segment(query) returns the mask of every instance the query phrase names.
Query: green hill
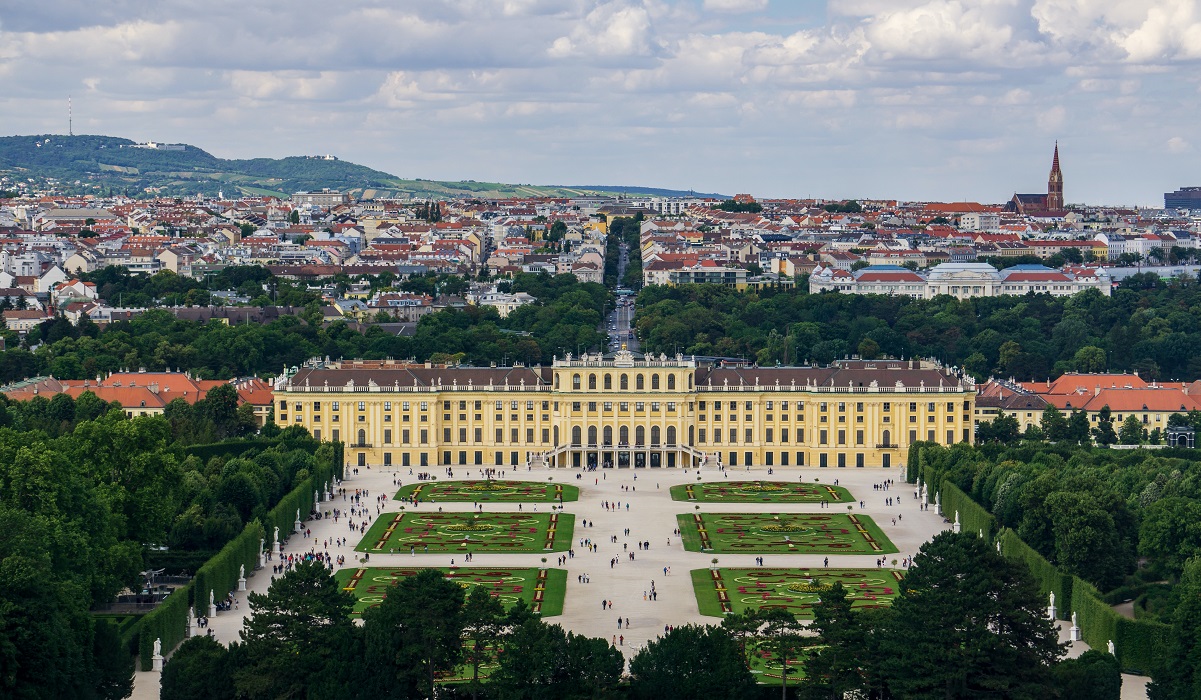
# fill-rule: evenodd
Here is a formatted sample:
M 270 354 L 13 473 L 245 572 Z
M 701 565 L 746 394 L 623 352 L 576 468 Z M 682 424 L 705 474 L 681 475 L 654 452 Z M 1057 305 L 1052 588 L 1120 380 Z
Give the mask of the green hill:
M 590 194 L 646 191 L 650 188 L 622 187 L 587 188 L 521 185 L 470 181 L 448 182 L 402 178 L 346 161 L 312 156 L 235 160 L 218 158 L 195 146 L 185 145 L 179 150 L 138 148 L 132 140 L 103 136 L 40 135 L 0 137 L 0 174 L 19 181 L 31 180 L 38 184 L 50 183 L 67 194 L 99 194 L 122 193 L 132 197 L 147 196 L 217 195 L 222 190 L 228 197 L 244 194 L 286 196 L 296 192 L 326 188 L 351 192 L 352 196 L 370 199 L 394 197 L 425 198 L 476 197 L 486 198 L 541 197 L 569 197 Z M 675 192 L 668 190 L 653 190 L 657 193 Z

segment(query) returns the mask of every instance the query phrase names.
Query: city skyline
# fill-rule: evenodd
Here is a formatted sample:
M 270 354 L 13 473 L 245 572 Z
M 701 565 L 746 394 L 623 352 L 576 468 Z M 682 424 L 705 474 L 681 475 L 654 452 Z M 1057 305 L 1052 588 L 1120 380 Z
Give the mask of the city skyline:
M 67 133 L 70 97 L 74 131 L 197 145 L 221 157 L 242 158 L 327 153 L 404 177 L 542 184 L 647 186 L 761 196 L 1005 202 L 1016 192 L 1039 191 L 1049 149 L 1057 138 L 1070 180 L 1066 203 L 1162 205 L 1162 193 L 1200 182 L 1195 169 L 1197 78 L 1186 73 L 1200 55 L 1201 11 L 1193 3 L 1060 0 L 956 2 L 851 0 L 793 3 L 746 0 L 559 2 L 527 0 L 350 5 L 333 16 L 316 4 L 262 5 L 121 2 L 95 9 L 66 0 L 10 9 L 0 24 L 0 85 L 9 97 L 0 107 L 7 134 Z

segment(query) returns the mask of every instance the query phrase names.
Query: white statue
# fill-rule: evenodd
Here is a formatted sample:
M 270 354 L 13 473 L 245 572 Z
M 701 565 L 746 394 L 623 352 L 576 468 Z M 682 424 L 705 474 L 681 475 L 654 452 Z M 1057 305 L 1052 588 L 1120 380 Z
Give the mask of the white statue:
M 260 554 L 262 554 L 265 550 L 265 540 L 264 538 L 260 538 Z
M 1051 607 L 1055 607 L 1055 595 L 1053 591 L 1049 593 L 1049 603 Z
M 209 605 L 211 606 L 215 605 L 215 600 L 214 591 L 210 589 L 210 600 Z
M 1107 644 L 1108 654 L 1116 656 L 1115 647 L 1113 640 L 1108 640 Z
M 156 638 L 154 642 L 153 649 L 153 656 L 161 656 L 161 638 Z
M 298 508 L 296 512 L 296 521 L 299 522 L 300 522 L 300 509 Z
M 245 569 L 244 565 L 240 565 L 240 577 L 241 579 L 245 579 Z
M 1077 614 L 1074 610 L 1071 617 L 1072 623 L 1072 627 L 1077 627 Z
M 274 527 L 274 537 L 273 541 L 276 543 L 280 542 L 279 541 L 279 527 L 278 526 Z

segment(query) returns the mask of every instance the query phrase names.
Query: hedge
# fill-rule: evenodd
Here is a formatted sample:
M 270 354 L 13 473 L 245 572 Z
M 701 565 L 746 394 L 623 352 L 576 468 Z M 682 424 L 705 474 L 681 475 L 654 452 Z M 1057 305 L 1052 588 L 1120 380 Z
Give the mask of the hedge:
M 229 440 L 217 443 L 202 444 L 189 446 L 183 449 L 184 455 L 195 455 L 205 462 L 214 457 L 238 457 L 252 450 L 264 450 L 274 447 L 281 447 L 285 450 L 306 449 L 316 450 L 320 443 L 314 439 L 248 438 Z
M 996 537 L 1001 544 L 1001 553 L 1005 558 L 1024 562 L 1037 582 L 1041 594 L 1045 597 L 1053 591 L 1056 597 L 1056 605 L 1060 619 L 1069 619 L 1073 592 L 1073 577 L 1060 571 L 1026 543 L 1015 532 L 1004 527 Z
M 198 570 L 193 581 L 195 596 L 193 603 L 204 615 L 207 610 L 211 591 L 214 599 L 224 599 L 228 594 L 236 589 L 241 569 L 244 565 L 247 572 L 253 572 L 257 566 L 261 540 L 264 536 L 262 524 L 257 521 L 251 521 L 239 535 L 229 542 L 213 557 Z
M 190 582 L 186 586 L 176 589 L 151 612 L 144 616 L 137 627 L 140 668 L 144 671 L 152 670 L 153 647 L 155 639 L 161 639 L 164 656 L 185 638 L 187 631 L 189 605 L 194 582 Z
M 1157 669 L 1159 659 L 1164 658 L 1170 642 L 1171 627 L 1156 621 L 1126 618 L 1114 610 L 1091 584 L 1077 577 L 1060 571 L 1009 529 L 998 532 L 1002 555 L 1009 559 L 1025 561 L 1043 596 L 1055 591 L 1059 617 L 1069 620 L 1072 612 L 1076 613 L 1082 639 L 1093 649 L 1104 652 L 1108 650 L 1108 641 L 1114 641 L 1116 657 L 1124 672 L 1150 674 Z M 982 527 L 975 522 L 986 511 L 951 483 L 943 480 L 941 489 L 943 510 L 952 518 L 955 509 L 959 508 L 962 529 L 967 530 Z M 988 515 L 989 526 L 995 521 Z
M 943 515 L 949 520 L 954 521 L 956 512 L 958 512 L 962 531 L 973 533 L 983 531 L 985 540 L 991 541 L 996 528 L 995 518 L 985 509 L 974 501 L 964 492 L 948 480 L 943 480 L 940 485 L 939 490 Z
M 161 639 L 164 657 L 186 637 L 189 609 L 193 606 L 200 607 L 202 615 L 207 612 L 209 590 L 213 590 L 214 598 L 222 598 L 236 588 L 241 565 L 246 565 L 248 573 L 257 567 L 261 538 L 269 541 L 268 529 L 286 518 L 287 522 L 280 528 L 285 532 L 292 532 L 296 507 L 301 508 L 302 517 L 313 508 L 313 491 L 344 472 L 342 443 L 331 443 L 331 457 L 325 462 L 316 464 L 313 473 L 282 499 L 268 514 L 268 524 L 256 520 L 248 524 L 241 534 L 197 570 L 195 578 L 185 586 L 175 590 L 151 612 L 142 617 L 138 624 L 123 633 L 123 638 L 132 647 L 136 642 L 141 670 L 152 669 L 153 646 L 155 639 Z M 286 449 L 313 448 L 315 454 L 324 446 L 313 440 L 258 440 L 232 442 L 228 451 L 222 450 L 223 444 L 187 447 L 186 452 L 205 458 L 224 454 L 242 454 L 249 450 L 284 444 Z

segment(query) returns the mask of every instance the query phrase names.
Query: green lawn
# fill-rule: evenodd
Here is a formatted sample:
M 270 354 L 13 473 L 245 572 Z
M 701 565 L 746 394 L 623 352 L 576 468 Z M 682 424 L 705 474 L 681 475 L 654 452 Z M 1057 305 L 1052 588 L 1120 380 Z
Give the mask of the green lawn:
M 436 568 L 448 578 L 468 589 L 477 586 L 483 587 L 499 599 L 507 610 L 523 599 L 533 611 L 546 617 L 561 615 L 565 596 L 567 573 L 564 569 L 455 567 L 457 568 Z M 356 599 L 353 615 L 360 615 L 367 609 L 379 604 L 395 581 L 415 575 L 422 569 L 414 567 L 371 567 L 373 568 L 342 569 L 335 572 L 335 579 L 343 589 L 352 593 Z
M 698 512 L 691 514 L 679 514 L 677 518 L 686 550 L 723 553 L 757 554 L 780 553 L 813 554 L 884 554 L 898 552 L 896 548 L 869 516 L 838 513 L 733 513 L 715 514 Z
M 543 482 L 508 480 L 464 480 L 443 482 L 432 480 L 418 482 L 401 488 L 393 497 L 398 500 L 417 498 L 422 502 L 568 502 L 578 500 L 579 490 L 576 486 Z
M 702 482 L 674 486 L 669 490 L 674 501 L 787 504 L 828 502 L 833 503 L 851 502 L 855 500 L 847 489 L 835 485 L 812 483 L 807 484 L 776 481 L 726 481 L 720 482 Z
M 382 513 L 355 549 L 370 553 L 408 552 L 412 549 L 418 552 L 456 553 L 497 552 L 524 553 L 566 551 L 571 545 L 575 516 L 569 513 L 508 512 L 504 513 L 405 513 Z
M 727 614 L 765 608 L 783 608 L 801 619 L 812 619 L 812 608 L 819 603 L 822 590 L 837 582 L 842 583 L 854 608 L 889 607 L 899 592 L 899 582 L 903 576 L 902 571 L 890 569 L 854 569 L 798 568 L 778 569 L 761 567 L 745 568 L 694 569 L 690 572 L 701 615 L 721 617 Z

